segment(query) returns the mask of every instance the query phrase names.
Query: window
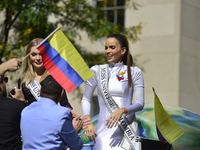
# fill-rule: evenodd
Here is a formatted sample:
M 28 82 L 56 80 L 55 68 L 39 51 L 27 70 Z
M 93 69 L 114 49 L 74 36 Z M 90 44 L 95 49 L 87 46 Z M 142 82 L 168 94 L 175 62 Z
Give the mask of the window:
M 102 7 L 102 8 L 104 12 L 105 21 L 106 20 L 107 20 L 114 23 L 114 24 L 118 24 L 122 26 L 123 27 L 124 27 L 125 5 L 125 0 L 97 0 L 97 5 L 98 7 Z

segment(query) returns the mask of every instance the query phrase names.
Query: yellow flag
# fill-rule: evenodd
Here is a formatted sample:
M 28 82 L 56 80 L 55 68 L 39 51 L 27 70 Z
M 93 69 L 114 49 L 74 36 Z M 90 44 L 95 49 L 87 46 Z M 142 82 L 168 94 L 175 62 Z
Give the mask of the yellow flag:
M 85 81 L 95 76 L 95 75 L 89 68 L 82 57 L 75 48 L 59 27 L 58 27 L 46 38 L 40 43 L 37 47 L 40 52 L 44 66 L 46 69 L 63 88 L 69 93 L 75 89 L 81 84 Z
M 184 134 L 184 133 L 177 123 L 172 119 L 170 115 L 166 112 L 161 103 L 158 97 L 155 92 L 154 88 L 153 87 L 154 97 L 154 102 L 155 118 L 156 126 L 158 130 L 166 140 L 169 144 L 171 144 L 182 135 Z

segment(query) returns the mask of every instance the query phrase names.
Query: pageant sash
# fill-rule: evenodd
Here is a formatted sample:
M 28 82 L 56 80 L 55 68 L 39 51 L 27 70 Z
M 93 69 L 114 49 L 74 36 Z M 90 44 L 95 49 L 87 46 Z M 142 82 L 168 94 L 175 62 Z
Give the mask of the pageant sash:
M 133 125 L 129 125 L 125 116 L 125 114 L 123 114 L 119 120 L 118 123 L 123 131 L 124 131 L 124 138 L 122 141 L 121 147 L 127 150 L 141 150 L 141 145 L 140 138 L 141 137 L 137 136 L 137 132 L 134 130 L 134 126 Z M 99 80 L 101 88 L 101 92 L 105 103 L 110 113 L 112 113 L 118 109 L 119 109 L 119 107 L 116 103 L 112 98 L 108 91 L 108 74 L 109 70 L 108 69 L 108 65 L 100 65 L 99 68 Z
M 40 92 L 41 86 L 39 82 L 35 79 L 35 80 L 29 83 L 28 85 L 32 94 L 35 98 L 37 100 L 38 100 L 40 96 Z

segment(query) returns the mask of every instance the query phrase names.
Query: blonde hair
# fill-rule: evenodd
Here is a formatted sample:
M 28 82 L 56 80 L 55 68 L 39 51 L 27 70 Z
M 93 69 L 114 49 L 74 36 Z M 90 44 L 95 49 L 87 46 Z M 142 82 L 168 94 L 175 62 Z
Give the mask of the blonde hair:
M 24 61 L 23 62 L 23 68 L 21 80 L 20 86 L 22 86 L 22 84 L 25 84 L 26 87 L 28 87 L 28 84 L 33 81 L 34 81 L 35 77 L 34 70 L 32 64 L 30 62 L 30 57 L 26 57 Z M 26 49 L 25 56 L 30 53 L 32 47 L 34 47 L 41 43 L 43 39 L 39 38 L 36 38 L 32 40 L 28 45 Z M 47 76 L 50 74 L 46 71 L 48 70 L 45 70 L 42 76 L 41 80 L 42 80 Z

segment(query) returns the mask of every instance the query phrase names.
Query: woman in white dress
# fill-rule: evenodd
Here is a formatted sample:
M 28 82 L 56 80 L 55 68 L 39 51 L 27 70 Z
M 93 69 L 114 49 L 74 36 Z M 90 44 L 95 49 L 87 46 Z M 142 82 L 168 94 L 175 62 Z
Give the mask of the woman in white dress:
M 82 100 L 82 110 L 84 117 L 85 122 L 91 119 L 90 116 L 90 104 L 94 90 L 97 88 L 98 96 L 99 108 L 100 108 L 96 130 L 91 122 L 84 125 L 85 135 L 87 137 L 91 140 L 95 140 L 95 150 L 105 150 L 112 149 L 119 150 L 124 149 L 120 146 L 122 146 L 122 141 L 124 137 L 124 130 L 120 126 L 118 122 L 124 113 L 125 113 L 128 124 L 136 123 L 135 112 L 142 110 L 144 106 L 144 82 L 142 72 L 138 67 L 132 67 L 133 64 L 132 57 L 129 50 L 128 40 L 124 35 L 120 34 L 111 34 L 107 39 L 105 43 L 105 48 L 104 52 L 106 56 L 109 63 L 108 65 L 109 69 L 108 76 L 108 91 L 112 98 L 116 103 L 118 105 L 118 109 L 112 113 L 110 113 L 108 108 L 104 101 L 98 76 L 99 76 L 98 65 L 91 67 L 91 70 L 97 75 L 86 82 L 86 86 L 84 94 Z M 138 132 L 136 127 L 135 131 Z M 134 96 L 134 102 L 133 99 L 133 94 Z

